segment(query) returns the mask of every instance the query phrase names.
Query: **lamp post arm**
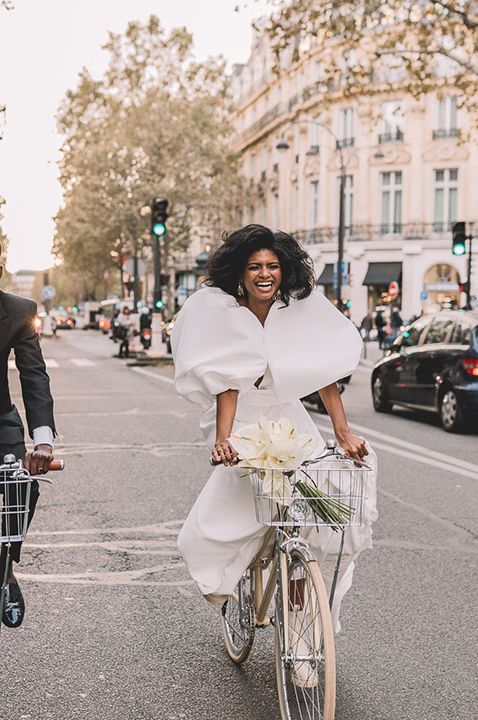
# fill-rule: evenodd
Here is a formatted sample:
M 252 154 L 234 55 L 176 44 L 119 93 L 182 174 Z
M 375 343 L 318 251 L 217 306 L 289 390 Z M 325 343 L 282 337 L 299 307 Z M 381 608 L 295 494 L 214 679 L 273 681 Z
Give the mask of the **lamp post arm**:
M 282 134 L 284 137 L 288 130 L 294 126 L 299 124 L 312 125 L 323 128 L 333 139 L 335 144 L 335 148 L 339 153 L 341 174 L 345 174 L 346 165 L 344 157 L 343 149 L 337 136 L 335 132 L 323 122 L 313 119 L 306 120 L 304 119 L 291 122 L 287 124 L 282 132 Z

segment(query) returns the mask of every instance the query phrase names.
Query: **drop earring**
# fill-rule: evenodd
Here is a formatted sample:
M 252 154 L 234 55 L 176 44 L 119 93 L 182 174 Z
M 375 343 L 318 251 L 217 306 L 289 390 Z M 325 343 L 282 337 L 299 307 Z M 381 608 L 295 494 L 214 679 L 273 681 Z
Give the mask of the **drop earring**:
M 243 297 L 244 295 L 244 289 L 242 281 L 239 281 L 237 289 L 237 296 L 239 297 Z

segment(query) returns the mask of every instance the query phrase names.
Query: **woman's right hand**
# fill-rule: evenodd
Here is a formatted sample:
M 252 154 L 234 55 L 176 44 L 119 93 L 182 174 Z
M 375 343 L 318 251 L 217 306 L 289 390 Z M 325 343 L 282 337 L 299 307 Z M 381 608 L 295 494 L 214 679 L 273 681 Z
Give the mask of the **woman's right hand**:
M 212 464 L 217 465 L 222 464 L 227 467 L 232 466 L 237 464 L 239 460 L 237 452 L 227 438 L 226 440 L 216 441 L 211 453 L 211 460 Z

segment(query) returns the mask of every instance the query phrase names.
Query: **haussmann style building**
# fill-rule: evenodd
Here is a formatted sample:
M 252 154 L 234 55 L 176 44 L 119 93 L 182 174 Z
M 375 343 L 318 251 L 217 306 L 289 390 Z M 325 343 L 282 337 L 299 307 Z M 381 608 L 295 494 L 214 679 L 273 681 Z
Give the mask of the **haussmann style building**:
M 234 122 L 237 149 L 241 153 L 243 172 L 251 187 L 251 204 L 243 210 L 243 223 L 256 222 L 291 233 L 301 241 L 314 260 L 319 284 L 332 300 L 335 292 L 341 167 L 345 176 L 345 232 L 342 297 L 348 301 L 355 322 L 379 305 L 397 303 L 404 318 L 441 307 L 460 306 L 465 302 L 458 286 L 466 280 L 466 257 L 452 255 L 451 224 L 457 220 L 472 221 L 478 217 L 475 195 L 478 179 L 478 147 L 466 139 L 470 121 L 464 110 L 459 109 L 452 88 L 445 93 L 431 92 L 418 100 L 399 92 L 376 92 L 351 102 L 332 87 L 324 103 L 320 64 L 312 43 L 297 62 L 284 62 L 281 74 L 272 73 L 269 47 L 265 38 L 256 33 L 248 63 L 233 67 Z M 478 290 L 478 264 L 475 259 L 471 287 Z M 389 295 L 390 283 L 398 283 L 398 297 Z

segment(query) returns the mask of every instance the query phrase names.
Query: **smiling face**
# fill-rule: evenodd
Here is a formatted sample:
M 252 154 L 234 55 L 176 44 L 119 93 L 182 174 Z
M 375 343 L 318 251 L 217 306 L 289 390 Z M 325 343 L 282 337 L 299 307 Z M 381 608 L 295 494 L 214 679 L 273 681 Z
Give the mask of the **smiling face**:
M 242 279 L 243 284 L 249 300 L 271 301 L 281 286 L 282 274 L 279 258 L 274 252 L 268 249 L 261 249 L 251 254 L 247 262 Z

